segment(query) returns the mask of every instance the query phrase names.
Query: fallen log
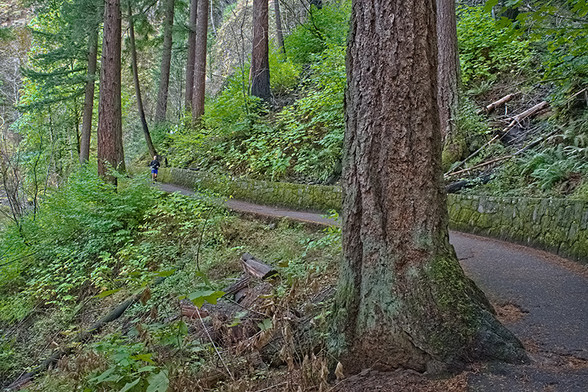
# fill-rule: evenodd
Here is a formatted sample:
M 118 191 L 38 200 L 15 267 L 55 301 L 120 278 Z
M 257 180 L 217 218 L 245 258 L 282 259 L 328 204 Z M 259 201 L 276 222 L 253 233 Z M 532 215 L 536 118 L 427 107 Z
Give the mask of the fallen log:
M 484 174 L 472 180 L 462 180 L 451 183 L 446 186 L 446 193 L 457 193 L 462 189 L 472 187 L 478 184 L 485 184 L 489 182 L 491 178 L 491 174 Z M 472 169 L 467 169 L 470 170 Z
M 495 110 L 497 108 L 503 105 L 511 100 L 517 94 L 509 94 L 496 101 L 491 103 L 484 108 L 479 110 L 477 114 L 487 113 L 488 114 Z
M 225 298 L 235 298 L 239 292 L 248 287 L 252 281 L 252 276 L 244 274 L 239 278 L 232 284 L 222 290 L 225 294 L 222 296 Z
M 256 259 L 248 253 L 244 253 L 241 258 L 242 265 L 246 273 L 262 280 L 274 275 L 278 272 L 270 266 Z

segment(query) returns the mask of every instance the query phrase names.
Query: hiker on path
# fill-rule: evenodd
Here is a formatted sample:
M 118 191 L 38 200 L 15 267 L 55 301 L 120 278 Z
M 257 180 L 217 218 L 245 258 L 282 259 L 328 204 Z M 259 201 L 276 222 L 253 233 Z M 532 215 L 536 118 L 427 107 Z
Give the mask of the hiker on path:
M 157 181 L 158 168 L 160 167 L 160 163 L 157 158 L 157 156 L 154 156 L 152 161 L 150 162 L 149 166 L 151 167 L 152 179 L 153 182 Z

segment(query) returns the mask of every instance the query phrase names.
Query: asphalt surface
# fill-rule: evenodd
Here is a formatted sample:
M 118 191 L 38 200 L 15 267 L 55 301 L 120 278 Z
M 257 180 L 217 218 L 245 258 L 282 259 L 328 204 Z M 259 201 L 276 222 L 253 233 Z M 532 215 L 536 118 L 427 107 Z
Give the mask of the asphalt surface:
M 469 385 L 471 391 L 514 392 L 588 392 L 588 267 L 545 252 L 497 240 L 451 231 L 450 240 L 454 246 L 463 269 L 479 286 L 497 307 L 507 306 L 515 316 L 502 322 L 526 345 L 532 362 L 528 365 L 518 366 L 503 364 L 490 364 L 470 376 Z M 320 214 L 265 206 L 230 199 L 227 203 L 228 208 L 243 213 L 275 218 L 285 217 L 307 223 L 326 225 L 339 223 Z M 187 195 L 194 195 L 191 191 L 168 184 L 160 184 L 161 189 L 168 192 L 177 191 Z

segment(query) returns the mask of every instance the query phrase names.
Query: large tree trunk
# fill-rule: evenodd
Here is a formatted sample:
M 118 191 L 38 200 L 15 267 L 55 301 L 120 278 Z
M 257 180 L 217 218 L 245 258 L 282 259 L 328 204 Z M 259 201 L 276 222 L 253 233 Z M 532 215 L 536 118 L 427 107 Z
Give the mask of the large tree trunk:
M 282 26 L 281 15 L 280 9 L 279 0 L 273 0 L 274 2 L 275 17 L 276 27 L 276 32 L 277 36 L 278 44 L 280 48 L 285 55 L 286 51 L 285 45 Z
M 343 246 L 344 256 L 335 306 L 334 332 L 331 347 L 342 363 L 347 374 L 369 367 L 386 370 L 402 367 L 420 370 L 459 366 L 465 361 L 489 358 L 514 361 L 526 359 L 521 343 L 497 321 L 485 296 L 464 274 L 448 241 L 448 219 L 441 167 L 441 138 L 437 100 L 437 59 L 435 13 L 435 0 L 417 0 L 410 2 L 393 0 L 359 1 L 354 0 L 347 61 L 348 86 L 345 97 L 346 115 L 343 192 Z
M 172 49 L 172 38 L 174 14 L 175 0 L 167 0 L 166 3 L 164 27 L 164 37 L 160 73 L 160 80 L 157 101 L 155 119 L 155 123 L 158 124 L 165 122 L 166 118 L 168 95 L 170 72 Z
M 89 154 L 91 137 L 92 121 L 94 104 L 95 78 L 97 63 L 98 40 L 99 30 L 99 24 L 97 24 L 90 33 L 88 40 L 88 58 L 87 79 L 85 89 L 85 93 L 82 124 L 82 130 L 80 144 L 80 150 L 79 159 L 81 164 L 86 163 L 89 159 Z
M 194 85 L 192 105 L 192 115 L 193 123 L 199 122 L 200 118 L 204 113 L 205 93 L 206 71 L 207 40 L 208 24 L 208 0 L 199 0 L 197 13 L 196 36 L 195 62 L 194 73 Z
M 253 0 L 252 13 L 253 11 L 253 45 L 251 63 L 251 95 L 258 97 L 269 103 L 271 97 L 270 84 L 269 61 L 268 24 L 268 0 Z
M 190 5 L 190 22 L 189 28 L 187 57 L 186 70 L 185 97 L 185 111 L 191 110 L 192 106 L 193 91 L 194 85 L 195 50 L 196 46 L 196 30 L 197 8 L 198 0 L 191 0 Z
M 138 74 L 137 57 L 135 39 L 133 14 L 132 11 L 131 0 L 128 0 L 128 10 L 129 14 L 128 18 L 131 58 L 133 77 L 138 110 L 142 127 L 148 150 L 151 157 L 158 155 L 153 145 L 145 115 L 140 87 L 140 83 Z
M 437 20 L 438 64 L 438 102 L 442 137 L 445 138 L 455 134 L 456 125 L 455 120 L 458 108 L 459 63 L 457 40 L 456 16 L 455 9 L 455 0 L 437 0 Z
M 125 170 L 122 138 L 121 79 L 121 23 L 120 0 L 105 0 L 103 40 L 101 64 L 99 108 L 99 119 L 97 133 L 98 152 L 97 150 L 98 172 L 106 181 L 116 185 L 116 177 L 107 175 L 109 168 L 120 170 Z

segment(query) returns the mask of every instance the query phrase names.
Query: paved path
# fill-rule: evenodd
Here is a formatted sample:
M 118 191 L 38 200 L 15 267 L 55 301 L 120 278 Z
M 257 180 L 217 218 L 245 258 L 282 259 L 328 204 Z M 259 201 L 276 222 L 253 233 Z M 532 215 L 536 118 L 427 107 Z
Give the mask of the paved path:
M 489 371 L 471 375 L 471 390 L 515 392 L 519 391 L 588 392 L 588 268 L 579 264 L 545 252 L 505 242 L 457 232 L 450 232 L 450 240 L 466 273 L 474 280 L 493 302 L 502 308 L 510 309 L 513 317 L 506 320 L 505 324 L 523 341 L 529 350 L 533 363 L 528 366 L 512 366 L 497 363 Z M 283 217 L 324 226 L 338 223 L 319 214 L 264 206 L 230 199 L 226 204 L 229 208 L 239 212 L 278 218 Z M 178 191 L 187 195 L 194 195 L 191 191 L 168 184 L 160 184 L 161 189 L 170 192 Z

